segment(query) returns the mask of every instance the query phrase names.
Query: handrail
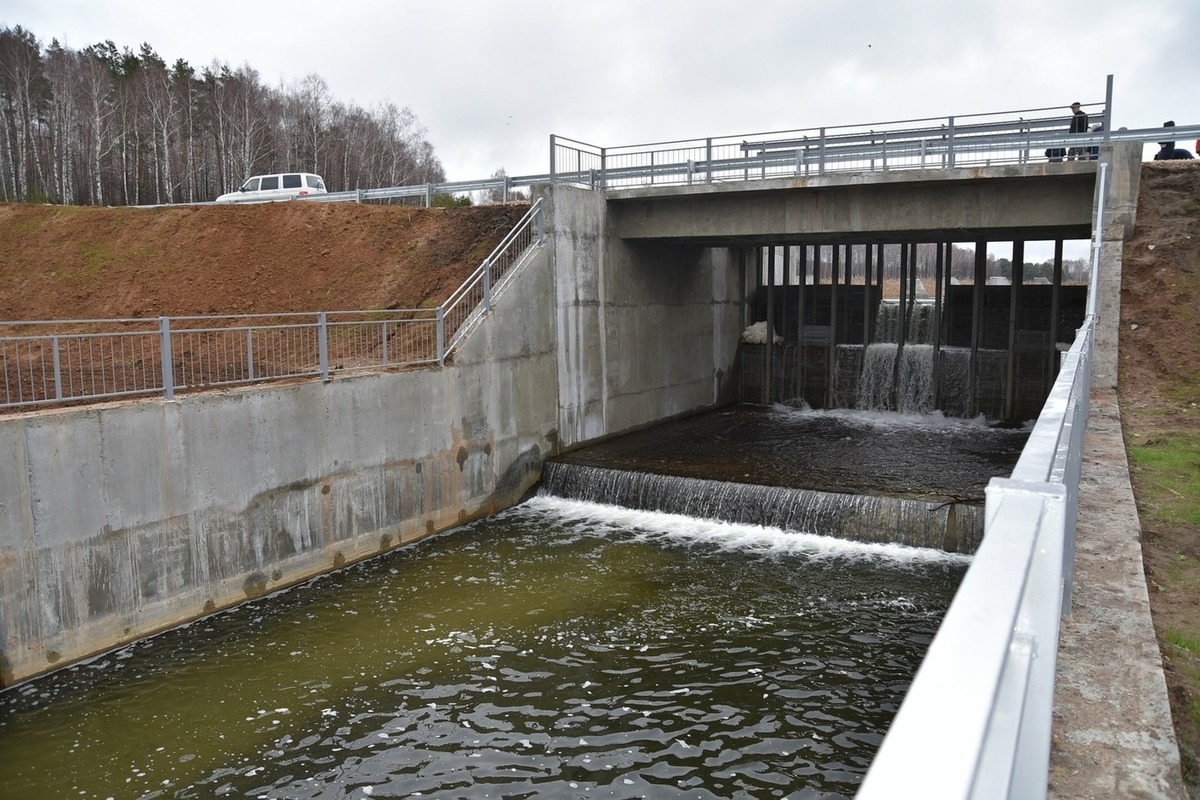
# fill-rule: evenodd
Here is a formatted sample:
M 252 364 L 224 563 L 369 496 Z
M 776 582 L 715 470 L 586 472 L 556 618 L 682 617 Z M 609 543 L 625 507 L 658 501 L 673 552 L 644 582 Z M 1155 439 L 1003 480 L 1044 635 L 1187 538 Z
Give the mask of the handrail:
M 334 375 L 426 364 L 442 364 L 489 312 L 496 298 L 545 237 L 543 204 L 539 198 L 464 283 L 436 308 L 107 319 L 0 321 L 0 344 L 0 408 L 21 409 L 72 401 L 89 401 L 160 393 L 170 402 L 178 390 L 208 388 L 302 377 L 330 380 Z
M 950 126 L 944 124 L 938 127 L 907 129 L 887 129 L 845 134 L 826 134 L 822 139 L 827 143 L 873 143 L 886 138 L 888 142 L 919 140 L 929 138 L 947 138 L 951 132 Z M 1062 117 L 1036 119 L 1022 119 L 1017 122 L 960 124 L 954 126 L 953 133 L 956 139 L 966 139 L 993 133 L 1007 133 L 1016 128 L 1019 132 L 1036 129 L 1061 130 L 1065 124 Z M 798 146 L 816 146 L 822 137 L 796 139 L 785 139 L 742 142 L 741 149 L 748 152 L 775 149 L 789 149 Z
M 1099 258 L 1103 242 L 1107 164 L 1099 165 L 1098 200 L 1093 227 L 1093 266 L 1088 311 L 1010 478 L 992 480 L 986 490 L 984 539 L 856 796 L 860 800 L 914 796 L 953 800 L 1034 800 L 1047 796 L 1059 622 L 1070 610 L 1083 441 L 1090 409 L 1091 368 L 1096 330 Z
M 1184 125 L 1171 129 L 1149 128 L 1070 134 L 1061 119 L 1056 132 L 1048 120 L 1019 119 L 990 125 L 1002 132 L 981 135 L 970 123 L 964 126 L 955 121 L 952 147 L 949 142 L 950 128 L 925 142 L 911 136 L 911 129 L 882 129 L 872 132 L 877 143 L 853 144 L 851 134 L 824 137 L 780 139 L 763 149 L 774 154 L 746 155 L 742 147 L 751 137 L 803 134 L 803 130 L 741 134 L 730 141 L 714 138 L 654 143 L 606 148 L 557 135 L 551 135 L 551 172 L 541 174 L 340 192 L 298 198 L 295 202 L 359 202 L 420 197 L 428 204 L 435 195 L 474 191 L 497 191 L 549 183 L 563 183 L 597 189 L 637 186 L 665 186 L 724 180 L 749 180 L 844 171 L 883 171 L 909 168 L 964 167 L 1010 163 L 1045 163 L 1044 148 L 1097 147 L 1113 142 L 1153 143 L 1168 137 L 1181 141 L 1200 138 L 1200 125 Z M 805 157 L 802 145 L 806 140 L 812 153 Z M 693 157 L 671 157 L 678 153 L 689 153 Z M 621 164 L 622 159 L 638 162 Z
M 460 318 L 449 337 L 439 349 L 438 363 L 443 364 L 446 358 L 469 334 L 490 311 L 494 300 L 510 282 L 517 269 L 534 248 L 544 242 L 544 220 L 543 201 L 540 197 L 469 278 L 459 286 L 441 306 L 445 317 L 454 320 L 461 306 L 478 290 L 477 301 L 470 306 L 471 311 Z
M 1046 796 L 1059 618 L 1065 607 L 1064 581 L 1073 559 L 1074 515 L 1091 378 L 1090 359 L 1095 321 L 1090 317 L 1079 331 L 1037 425 L 1049 429 L 1058 444 L 1051 453 L 1038 448 L 1021 469 L 1026 478 L 993 479 L 987 488 L 984 538 L 856 797 L 862 800 L 914 796 L 944 800 L 974 798 L 1040 798 Z M 1076 467 L 1057 474 L 1052 466 L 1063 459 Z M 1028 480 L 1028 475 L 1047 475 L 1045 480 Z

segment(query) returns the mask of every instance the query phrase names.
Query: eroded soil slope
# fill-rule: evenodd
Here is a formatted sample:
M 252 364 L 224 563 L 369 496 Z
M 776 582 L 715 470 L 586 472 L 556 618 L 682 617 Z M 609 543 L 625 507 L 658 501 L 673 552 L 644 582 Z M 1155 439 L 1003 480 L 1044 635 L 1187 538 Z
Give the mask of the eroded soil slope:
M 528 206 L 498 205 L 436 209 L 332 203 L 296 203 L 149 209 L 0 205 L 0 320 L 75 319 L 423 307 L 437 305 L 454 290 L 518 222 Z
M 1122 423 L 1143 535 L 1143 551 L 1153 617 L 1162 652 L 1185 779 L 1194 796 L 1200 797 L 1200 161 L 1146 163 L 1143 167 L 1135 234 L 1127 243 L 1123 260 L 1119 384 Z

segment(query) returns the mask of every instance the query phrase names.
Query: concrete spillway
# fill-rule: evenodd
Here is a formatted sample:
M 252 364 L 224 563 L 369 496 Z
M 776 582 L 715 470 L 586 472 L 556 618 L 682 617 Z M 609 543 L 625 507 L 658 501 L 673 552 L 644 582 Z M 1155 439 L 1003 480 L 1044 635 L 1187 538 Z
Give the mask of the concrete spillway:
M 939 414 L 921 415 L 849 411 L 822 412 L 778 406 L 767 408 L 741 406 L 668 423 L 572 452 L 545 464 L 542 492 L 578 499 L 786 529 L 863 541 L 882 541 L 971 553 L 981 540 L 984 489 L 991 477 L 1009 475 L 1028 434 L 1023 430 L 990 427 L 981 421 L 948 419 Z
M 980 505 L 869 495 L 860 495 L 718 481 L 549 462 L 544 469 L 542 492 L 552 495 L 645 510 L 768 527 L 864 542 L 893 543 L 972 554 L 983 537 L 983 509 Z

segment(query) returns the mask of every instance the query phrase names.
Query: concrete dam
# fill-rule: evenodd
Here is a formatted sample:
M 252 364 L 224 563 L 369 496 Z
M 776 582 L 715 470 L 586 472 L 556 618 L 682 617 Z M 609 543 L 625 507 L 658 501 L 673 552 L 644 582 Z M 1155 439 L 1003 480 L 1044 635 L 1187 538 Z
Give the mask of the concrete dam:
M 480 524 L 517 503 L 564 464 L 598 469 L 599 448 L 620 448 L 673 424 L 685 425 L 741 404 L 768 416 L 796 399 L 818 412 L 873 408 L 992 420 L 981 428 L 1005 441 L 981 461 L 1003 474 L 1020 449 L 1020 424 L 1037 413 L 1082 313 L 1083 293 L 1056 273 L 1047 284 L 1025 282 L 1017 269 L 1006 286 L 987 285 L 981 256 L 968 265 L 971 281 L 955 280 L 954 243 L 1012 242 L 1017 265 L 1023 241 L 1054 241 L 1060 269 L 1063 240 L 1088 238 L 1099 197 L 1094 163 L 1026 165 L 761 181 L 757 183 L 595 191 L 559 185 L 538 188 L 548 214 L 549 241 L 532 252 L 502 300 L 446 367 L 183 397 L 174 402 L 120 403 L 0 419 L 4 458 L 3 656 L 0 678 L 8 686 L 463 524 Z M 972 552 L 980 531 L 960 520 L 979 507 L 977 487 L 918 487 L 944 517 L 916 543 L 956 555 Z M 1097 382 L 1115 378 L 1115 319 L 1105 319 L 1098 330 Z M 1114 233 L 1136 197 L 1136 185 L 1117 179 L 1106 190 Z M 914 601 L 935 616 L 958 577 L 957 567 L 934 566 L 935 595 Z M 848 742 L 813 764 L 845 791 L 837 764 L 858 758 Z M 425 646 L 457 653 L 473 642 L 446 630 Z M 242 793 L 287 785 L 281 774 L 265 785 L 252 774 L 229 784 Z M 762 320 L 772 333 L 762 345 L 741 341 L 746 328 Z M 1117 146 L 1111 163 L 1136 173 L 1136 152 Z M 728 790 L 768 787 L 779 775 L 772 766 L 758 783 L 729 783 Z M 570 597 L 556 595 L 524 610 L 568 608 Z M 563 638 L 571 627 L 559 624 L 522 636 Z M 569 760 L 501 766 L 562 771 Z M 222 777 L 216 769 L 186 785 L 219 787 Z M 673 734 L 643 748 L 658 751 L 684 735 L 654 717 Z M 282 714 L 289 700 L 246 699 Z M 566 742 L 533 738 L 530 745 L 550 752 Z M 580 768 L 579 781 L 602 788 L 592 769 Z M 333 736 L 343 745 L 356 735 L 357 722 Z M 579 760 L 596 756 L 576 733 Z M 416 690 L 404 702 L 441 702 Z M 1102 307 L 1117 297 L 1111 285 L 1100 291 Z M 932 632 L 918 624 L 909 633 L 923 642 Z M 835 652 L 822 657 L 822 669 L 846 656 Z M 575 482 L 593 486 L 600 478 L 592 472 Z M 595 552 L 585 564 L 619 557 Z M 430 725 L 463 723 L 430 715 Z M 671 450 L 650 443 L 647 457 Z M 579 648 L 554 656 L 579 659 Z M 916 257 L 932 245 L 932 261 Z M 759 495 L 743 507 L 764 507 Z
M 0 670 L 6 685 L 512 505 L 538 481 L 545 458 L 661 422 L 744 401 L 767 403 L 801 397 L 815 408 L 861 405 L 845 384 L 886 332 L 889 307 L 907 332 L 918 302 L 946 333 L 936 345 L 941 383 L 961 374 L 969 395 L 940 390 L 938 407 L 1005 420 L 1029 419 L 1052 374 L 1050 355 L 1071 339 L 1078 303 L 1074 286 L 951 282 L 953 258 L 928 274 L 912 257 L 916 243 L 976 242 L 1087 238 L 1096 197 L 1096 166 L 1084 163 L 934 170 L 597 192 L 557 184 L 540 189 L 549 219 L 547 244 L 537 247 L 498 308 L 456 354 L 452 367 L 192 396 L 173 402 L 116 403 L 0 419 L 4 459 L 4 650 Z M 745 328 L 765 317 L 783 339 L 760 347 L 740 342 Z M 1115 219 L 1133 202 L 1127 191 L 1108 204 Z M 1097 372 L 1114 378 L 1115 365 L 1102 347 Z M 901 385 L 896 357 L 886 395 Z M 916 352 L 919 343 L 896 341 L 895 348 Z

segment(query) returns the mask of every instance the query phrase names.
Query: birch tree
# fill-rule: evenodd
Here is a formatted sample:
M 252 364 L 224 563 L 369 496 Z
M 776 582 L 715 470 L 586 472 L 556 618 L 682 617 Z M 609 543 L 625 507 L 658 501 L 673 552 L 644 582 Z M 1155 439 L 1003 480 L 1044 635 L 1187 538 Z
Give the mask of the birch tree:
M 46 138 L 41 135 L 50 98 L 50 85 L 44 74 L 40 47 L 34 35 L 18 26 L 0 31 L 0 106 L 8 131 L 8 159 L 11 165 L 12 177 L 12 196 L 16 198 L 44 197 L 46 190 L 39 144 Z

